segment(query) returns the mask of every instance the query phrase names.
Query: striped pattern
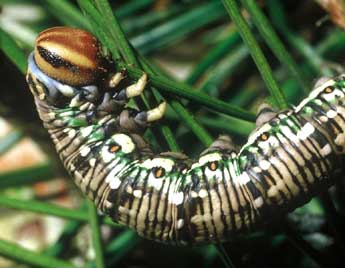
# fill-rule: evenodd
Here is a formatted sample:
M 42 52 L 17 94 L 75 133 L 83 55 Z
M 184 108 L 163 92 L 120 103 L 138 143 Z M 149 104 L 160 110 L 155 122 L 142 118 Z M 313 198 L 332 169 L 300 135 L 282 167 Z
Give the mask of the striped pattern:
M 64 81 L 70 85 L 77 86 L 90 84 L 100 72 L 100 67 L 101 59 L 99 56 L 99 43 L 91 34 L 83 30 L 66 27 L 54 27 L 41 32 L 36 40 L 35 47 L 35 60 L 39 66 L 41 66 L 50 77 L 59 80 L 63 78 Z
M 132 114 L 137 114 L 124 108 L 124 103 L 118 105 L 123 107 L 112 113 L 100 112 L 97 108 L 105 93 L 95 85 L 95 99 L 80 98 L 79 93 L 83 88 L 71 87 L 66 95 L 66 86 L 51 78 L 39 69 L 31 55 L 29 62 L 27 81 L 34 96 L 39 114 L 50 134 L 63 163 L 81 190 L 104 212 L 116 221 L 137 231 L 141 236 L 158 241 L 173 244 L 197 244 L 228 240 L 235 235 L 251 231 L 256 226 L 268 222 L 278 214 L 289 211 L 306 202 L 317 193 L 333 183 L 336 174 L 343 171 L 341 166 L 345 149 L 345 75 L 331 80 L 312 90 L 310 96 L 294 109 L 278 113 L 267 122 L 263 122 L 249 137 L 247 142 L 238 152 L 234 150 L 228 138 L 223 136 L 217 140 L 194 162 L 182 154 L 169 152 L 154 155 L 140 134 L 139 126 L 133 127 Z M 63 100 L 59 97 L 63 91 Z

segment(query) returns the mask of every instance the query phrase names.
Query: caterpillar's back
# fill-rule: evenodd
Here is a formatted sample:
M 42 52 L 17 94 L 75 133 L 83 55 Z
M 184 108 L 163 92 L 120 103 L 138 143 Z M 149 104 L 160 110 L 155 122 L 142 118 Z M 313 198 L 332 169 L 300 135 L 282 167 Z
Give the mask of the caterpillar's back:
M 34 96 L 38 111 L 56 146 L 57 151 L 67 169 L 81 190 L 104 212 L 116 221 L 136 230 L 139 234 L 147 238 L 174 244 L 189 244 L 228 240 L 234 235 L 250 231 L 258 224 L 268 222 L 279 212 L 291 210 L 306 202 L 318 192 L 334 182 L 335 175 L 342 170 L 345 141 L 345 76 L 325 82 L 312 90 L 311 95 L 295 108 L 277 113 L 266 107 L 259 113 L 258 128 L 250 135 L 246 144 L 237 153 L 228 136 L 221 136 L 194 162 L 181 153 L 166 152 L 155 155 L 141 135 L 149 124 L 161 118 L 165 110 L 165 102 L 150 111 L 136 111 L 125 106 L 129 99 L 139 95 L 145 87 L 147 78 L 145 74 L 136 82 L 132 82 L 123 71 L 115 71 L 108 60 L 101 56 L 98 41 L 85 31 L 63 27 L 58 27 L 42 32 L 36 41 L 35 52 L 30 55 L 27 81 Z

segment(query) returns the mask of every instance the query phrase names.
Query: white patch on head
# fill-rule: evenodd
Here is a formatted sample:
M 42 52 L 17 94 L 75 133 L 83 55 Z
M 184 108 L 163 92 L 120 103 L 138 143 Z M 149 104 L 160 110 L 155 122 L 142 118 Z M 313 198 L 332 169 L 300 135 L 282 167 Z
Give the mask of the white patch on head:
M 116 134 L 112 136 L 112 138 L 115 142 L 121 146 L 121 151 L 127 154 L 133 152 L 135 148 L 135 145 L 130 137 L 127 135 L 120 133 L 121 134 Z
M 86 146 L 84 146 L 80 151 L 80 155 L 83 157 L 85 157 L 89 154 L 91 150 L 90 147 Z
M 337 116 L 337 112 L 333 110 L 329 110 L 326 115 L 327 115 L 328 118 L 335 118 Z
M 310 123 L 306 123 L 301 129 L 298 133 L 297 135 L 301 140 L 305 140 L 306 139 L 313 133 L 314 133 L 315 129 L 313 125 Z
M 265 160 L 261 160 L 259 163 L 260 168 L 263 170 L 268 170 L 270 168 L 271 164 L 269 161 Z
M 332 152 L 332 150 L 330 144 L 326 144 L 321 150 L 321 154 L 322 156 L 326 156 Z
M 176 192 L 174 193 L 170 193 L 169 195 L 169 199 L 168 197 L 169 202 L 175 204 L 175 205 L 179 205 L 182 204 L 184 197 L 184 196 L 183 192 Z

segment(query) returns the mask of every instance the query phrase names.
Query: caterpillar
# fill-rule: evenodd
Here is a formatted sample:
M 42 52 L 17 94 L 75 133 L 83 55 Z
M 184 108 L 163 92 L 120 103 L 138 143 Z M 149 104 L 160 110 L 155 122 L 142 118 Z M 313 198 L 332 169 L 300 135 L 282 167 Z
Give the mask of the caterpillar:
M 317 83 L 309 95 L 296 107 L 276 113 L 266 105 L 259 111 L 256 128 L 249 136 L 247 142 L 237 151 L 229 136 L 222 135 L 194 161 L 182 153 L 170 152 L 155 153 L 141 135 L 149 125 L 163 117 L 166 106 L 164 102 L 149 111 L 140 111 L 127 107 L 128 101 L 142 93 L 149 79 L 145 73 L 138 81 L 131 81 L 123 70 L 116 70 L 112 63 L 102 55 L 99 41 L 85 30 L 63 27 L 56 27 L 43 31 L 37 38 L 34 51 L 30 55 L 28 61 L 27 81 L 34 98 L 39 115 L 56 146 L 56 150 L 65 166 L 82 192 L 92 200 L 101 211 L 117 222 L 135 230 L 140 236 L 161 242 L 177 245 L 200 244 L 230 240 L 234 236 L 250 232 L 256 227 L 270 222 L 278 213 L 290 211 L 307 202 L 318 193 L 334 183 L 337 175 L 344 171 L 342 166 L 345 149 L 345 74 Z

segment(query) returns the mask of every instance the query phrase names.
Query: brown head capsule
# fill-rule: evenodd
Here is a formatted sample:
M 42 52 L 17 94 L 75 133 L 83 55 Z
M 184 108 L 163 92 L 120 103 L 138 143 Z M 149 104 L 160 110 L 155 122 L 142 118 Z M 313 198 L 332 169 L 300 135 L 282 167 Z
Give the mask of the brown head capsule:
M 49 76 L 63 83 L 73 86 L 80 86 L 92 84 L 102 70 L 101 64 L 100 45 L 96 38 L 88 32 L 78 29 L 67 27 L 54 27 L 41 32 L 36 40 L 34 56 L 37 66 L 45 73 Z

